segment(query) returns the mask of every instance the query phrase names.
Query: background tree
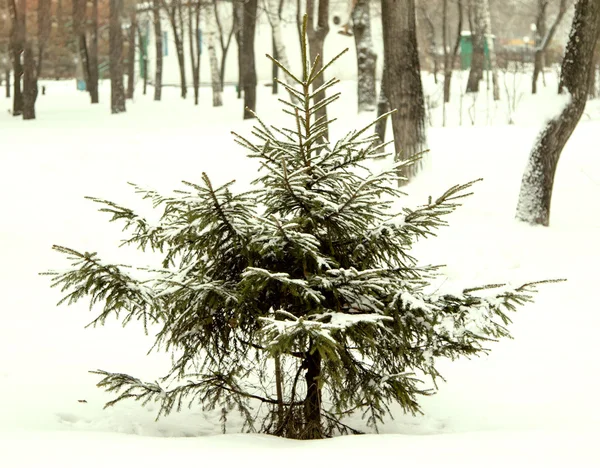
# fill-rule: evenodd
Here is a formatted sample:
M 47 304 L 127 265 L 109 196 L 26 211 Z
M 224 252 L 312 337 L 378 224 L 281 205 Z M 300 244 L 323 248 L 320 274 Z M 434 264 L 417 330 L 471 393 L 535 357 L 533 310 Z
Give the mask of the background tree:
M 135 88 L 135 70 L 136 48 L 136 40 L 138 28 L 137 13 L 137 3 L 135 2 L 129 5 L 129 24 L 127 30 L 127 41 L 128 45 L 127 52 L 127 78 L 128 76 L 127 84 L 126 99 L 133 99 Z
M 390 107 L 397 110 L 392 116 L 392 126 L 394 137 L 395 152 L 401 160 L 411 159 L 416 154 L 425 150 L 426 141 L 425 126 L 425 111 L 416 33 L 415 0 L 382 0 L 382 15 L 384 54 L 384 68 L 386 75 L 383 80 L 386 85 L 386 94 Z M 409 180 L 419 171 L 422 163 L 419 162 L 407 167 L 402 167 L 402 175 Z
M 478 9 L 482 9 L 482 15 L 484 23 L 484 37 L 489 57 L 488 61 L 492 76 L 493 99 L 496 101 L 500 99 L 499 82 L 498 77 L 497 62 L 494 42 L 494 38 L 492 34 L 491 16 L 490 11 L 489 0 L 475 0 Z
M 244 63 L 244 55 L 243 38 L 244 34 L 243 30 L 244 16 L 244 3 L 240 2 L 233 2 L 234 28 L 234 35 L 236 40 L 238 51 L 237 59 L 238 69 L 237 92 L 237 98 L 241 99 L 243 87 Z
M 536 44 L 534 60 L 534 68 L 532 78 L 532 93 L 537 94 L 537 84 L 539 75 L 543 70 L 545 63 L 544 59 L 546 51 L 554 36 L 567 10 L 568 5 L 566 0 L 560 0 L 559 6 L 559 10 L 552 25 L 548 29 L 546 24 L 547 14 L 547 10 L 551 0 L 538 0 L 538 9 L 535 22 L 537 39 Z
M 184 27 L 183 14 L 184 0 L 162 0 L 164 9 L 167 13 L 173 36 L 179 68 L 181 96 L 184 100 L 187 95 L 187 85 L 184 48 L 183 42 L 184 40 Z
M 195 2 L 188 5 L 188 30 L 189 46 L 190 60 L 192 71 L 192 79 L 194 95 L 194 104 L 199 105 L 200 71 L 201 47 L 200 27 L 201 21 L 201 13 L 202 7 L 200 2 Z
M 219 42 L 221 53 L 221 57 L 219 69 L 220 75 L 220 81 L 221 91 L 223 91 L 225 80 L 226 61 L 234 33 L 236 28 L 234 11 L 235 7 L 231 1 L 231 6 L 229 6 L 229 2 L 225 2 L 218 0 L 212 0 L 212 7 L 214 11 L 214 16 L 217 33 L 217 37 Z M 225 22 L 222 13 L 222 9 L 225 7 L 231 8 L 231 16 L 229 19 L 231 23 L 229 28 L 225 27 Z
M 560 87 L 565 88 L 571 97 L 561 112 L 546 124 L 533 148 L 523 175 L 516 213 L 517 219 L 533 224 L 549 226 L 552 192 L 556 169 L 561 153 L 582 115 L 587 101 L 590 78 L 590 70 L 593 65 L 593 55 L 600 31 L 600 0 L 579 0 L 576 6 L 571 32 L 563 61 L 560 78 Z
M 264 0 L 264 7 L 270 24 L 272 33 L 272 49 L 273 57 L 286 69 L 290 70 L 290 64 L 288 58 L 286 45 L 281 30 L 281 19 L 283 4 L 283 0 Z M 279 67 L 277 63 L 273 60 L 272 75 L 272 90 L 273 94 L 278 94 L 278 75 Z M 294 86 L 294 81 L 288 73 L 283 73 L 283 80 L 290 86 Z
M 427 50 L 427 54 L 431 63 L 431 68 L 434 78 L 434 82 L 438 84 L 438 79 L 437 75 L 439 66 L 438 62 L 436 26 L 430 13 L 429 8 L 435 9 L 439 11 L 437 2 L 432 4 L 431 0 L 425 2 L 421 0 L 418 3 L 418 20 L 420 16 L 421 21 L 418 22 L 418 26 L 424 29 L 426 40 L 428 45 Z
M 254 111 L 256 110 L 256 94 L 257 80 L 255 58 L 255 34 L 258 10 L 258 0 L 247 0 L 243 5 L 242 38 L 242 54 L 241 61 L 242 79 L 244 95 L 244 108 L 243 119 L 251 119 L 255 117 Z
M 161 19 L 161 0 L 152 0 L 152 13 L 155 42 L 155 68 L 154 91 L 154 101 L 160 101 L 162 96 L 162 84 L 163 62 L 163 37 Z
M 216 21 L 217 12 L 213 3 L 205 9 L 203 17 L 204 19 L 204 38 L 206 42 L 207 50 L 209 56 L 209 60 L 211 76 L 213 103 L 213 107 L 218 107 L 223 105 L 222 94 L 223 86 L 222 88 L 220 64 L 217 56 L 216 43 L 217 30 Z
M 8 0 L 8 8 L 11 21 L 10 46 L 11 56 L 13 67 L 13 103 L 12 116 L 20 116 L 23 112 L 23 98 L 21 85 L 23 74 L 23 70 L 22 55 L 24 51 L 26 31 L 26 21 L 25 14 L 26 8 L 25 4 L 26 0 Z
M 442 39 L 444 58 L 444 90 L 443 95 L 444 103 L 450 103 L 451 87 L 451 82 L 454 69 L 460 46 L 462 28 L 463 12 L 463 0 L 456 0 L 457 10 L 457 24 L 454 43 L 451 49 L 449 43 L 450 39 L 448 23 L 448 0 L 443 0 L 442 7 Z
M 125 95 L 125 91 L 123 81 L 123 35 L 121 19 L 123 8 L 123 0 L 110 0 L 109 43 L 109 65 L 111 85 L 111 111 L 113 114 L 126 112 Z
M 352 28 L 355 41 L 357 60 L 357 84 L 358 106 L 359 112 L 368 111 L 372 111 L 375 107 L 377 98 L 376 87 L 376 73 L 377 55 L 375 52 L 372 37 L 371 23 L 370 0 L 357 0 L 351 15 L 352 19 Z
M 92 104 L 99 103 L 99 47 L 98 43 L 99 15 L 98 0 L 91 0 L 91 8 L 92 6 L 88 29 L 89 45 L 87 53 L 89 69 L 87 74 L 88 78 L 86 84 Z
M 481 9 L 481 0 L 468 0 L 468 13 L 471 37 L 472 45 L 472 50 L 471 61 L 466 91 L 475 93 L 479 91 L 479 84 L 483 77 L 483 72 L 485 65 L 485 34 L 486 26 L 483 7 Z

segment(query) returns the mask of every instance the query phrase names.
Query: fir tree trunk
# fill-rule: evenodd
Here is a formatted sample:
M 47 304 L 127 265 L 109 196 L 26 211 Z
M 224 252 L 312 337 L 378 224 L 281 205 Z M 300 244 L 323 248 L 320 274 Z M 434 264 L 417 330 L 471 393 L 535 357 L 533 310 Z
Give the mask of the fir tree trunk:
M 89 39 L 89 76 L 86 85 L 89 92 L 92 104 L 99 103 L 99 78 L 98 43 L 98 0 L 92 0 L 92 9 Z
M 204 15 L 205 23 L 205 32 L 204 36 L 206 41 L 210 67 L 213 99 L 213 107 L 219 107 L 223 105 L 222 97 L 221 74 L 219 68 L 219 62 L 217 56 L 215 39 L 217 34 L 216 25 L 216 12 L 214 8 L 207 8 Z
M 534 68 L 532 78 L 532 94 L 537 94 L 537 82 L 540 74 L 543 70 L 544 64 L 544 57 L 548 46 L 552 40 L 558 27 L 560 24 L 567 10 L 567 0 L 560 0 L 559 11 L 554 21 L 549 29 L 546 29 L 546 25 L 547 7 L 550 0 L 538 0 L 538 11 L 536 21 L 536 28 L 539 42 L 536 46 L 534 61 Z
M 137 14 L 135 5 L 133 5 L 130 17 L 130 24 L 128 32 L 128 58 L 127 75 L 128 77 L 126 99 L 133 99 L 134 95 L 135 79 L 135 55 L 136 43 L 137 21 Z
M 324 54 L 324 42 L 329 30 L 329 0 L 306 0 L 306 14 L 308 18 L 307 31 L 307 35 L 309 50 L 310 63 L 313 63 L 318 54 L 321 66 L 325 63 Z M 321 88 L 325 81 L 324 73 L 321 73 L 313 82 L 312 88 L 313 92 Z M 327 110 L 325 105 L 316 112 L 316 120 L 320 119 L 324 122 L 327 122 Z M 315 94 L 313 100 L 315 105 L 327 98 L 325 90 L 321 90 Z M 316 24 L 315 28 L 315 2 L 318 2 Z M 328 132 L 326 131 L 324 135 L 325 140 L 329 140 Z
M 466 93 L 474 93 L 479 92 L 479 86 L 483 76 L 483 72 L 485 64 L 485 47 L 484 45 L 486 40 L 485 36 L 486 28 L 484 14 L 484 9 L 482 5 L 483 0 L 473 0 L 470 6 L 470 11 L 472 19 L 471 40 L 472 38 L 472 52 L 471 65 L 468 78 Z
M 549 225 L 551 201 L 555 172 L 562 151 L 580 119 L 586 104 L 594 49 L 600 33 L 600 0 L 579 0 L 576 6 L 570 37 L 563 60 L 560 82 L 560 86 L 567 89 L 571 96 L 570 101 L 558 115 L 549 122 L 540 134 L 531 154 L 522 179 L 516 213 L 517 219 L 533 224 Z
M 244 111 L 243 118 L 248 119 L 255 118 L 252 112 L 256 110 L 256 96 L 257 80 L 255 60 L 255 35 L 258 5 L 258 0 L 249 0 L 244 3 L 243 18 L 243 35 L 242 42 L 243 50 L 242 59 L 243 79 L 244 101 Z
M 160 0 L 153 0 L 152 6 L 154 34 L 155 38 L 155 69 L 154 92 L 154 101 L 161 101 L 162 89 L 163 54 L 163 39 L 160 15 Z M 147 75 L 147 68 L 146 73 Z
M 121 24 L 122 0 L 110 0 L 109 43 L 109 64 L 111 84 L 111 111 L 113 114 L 126 112 L 125 97 L 125 93 L 123 81 L 123 36 Z
M 317 349 L 311 353 L 307 352 L 304 362 L 306 370 L 305 378 L 307 390 L 306 397 L 304 403 L 304 411 L 305 425 L 303 439 L 323 439 L 323 430 L 321 422 L 321 391 L 320 387 L 321 367 L 321 355 Z
M 394 136 L 395 153 L 402 160 L 409 159 L 424 150 L 426 142 L 425 129 L 425 111 L 416 33 L 415 6 L 415 0 L 382 0 L 382 6 L 385 76 L 383 81 L 387 84 L 386 93 L 391 108 L 397 110 L 392 116 L 392 128 Z M 400 174 L 409 180 L 419 171 L 422 165 L 420 161 L 410 166 L 403 168 Z
M 377 101 L 376 84 L 376 71 L 377 55 L 374 50 L 371 31 L 370 0 L 357 0 L 355 7 L 352 13 L 353 30 L 355 41 L 358 71 L 357 76 L 358 108 L 358 112 L 370 111 L 374 110 Z

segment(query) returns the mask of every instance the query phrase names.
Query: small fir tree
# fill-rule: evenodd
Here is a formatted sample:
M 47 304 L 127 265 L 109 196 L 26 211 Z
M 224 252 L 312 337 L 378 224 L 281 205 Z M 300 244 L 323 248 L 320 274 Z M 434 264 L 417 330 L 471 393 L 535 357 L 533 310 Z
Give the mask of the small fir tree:
M 313 439 L 355 431 L 341 420 L 358 411 L 374 429 L 390 412 L 390 404 L 396 402 L 408 413 L 420 412 L 417 396 L 432 394 L 421 377 L 441 378 L 435 366 L 436 357 L 454 358 L 485 353 L 484 342 L 508 336 L 506 312 L 530 300 L 534 282 L 515 289 L 505 288 L 488 298 L 476 294 L 482 287 L 455 295 L 426 293 L 437 274 L 434 267 L 419 267 L 409 252 L 414 241 L 447 224 L 442 217 L 453 211 L 472 184 L 458 185 L 421 208 L 391 212 L 392 200 L 402 195 L 397 188 L 399 163 L 380 174 L 369 171 L 368 162 L 382 153 L 376 136 L 366 135 L 372 124 L 330 145 L 324 138 L 328 122 L 314 118 L 318 110 L 339 98 L 337 94 L 313 105 L 311 85 L 332 62 L 322 67 L 308 62 L 305 18 L 301 78 L 279 65 L 297 84 L 296 88 L 279 81 L 298 102 L 286 102 L 285 112 L 293 117 L 294 129 L 270 127 L 258 120 L 252 141 L 234 133 L 238 142 L 260 161 L 262 174 L 255 182 L 256 190 L 234 195 L 230 183 L 215 189 L 205 173 L 200 184 L 185 183 L 190 189 L 167 196 L 135 186 L 139 193 L 163 211 L 160 224 L 153 225 L 129 209 L 105 200 L 93 199 L 131 234 L 126 243 L 163 253 L 163 265 L 142 280 L 133 268 L 104 263 L 94 254 L 57 246 L 53 247 L 71 260 L 73 269 L 63 273 L 51 272 L 53 285 L 68 293 L 61 302 L 73 303 L 85 297 L 93 304 L 103 303 L 102 311 L 92 324 L 101 324 L 113 314 L 126 323 L 136 319 L 158 327 L 155 346 L 175 355 L 169 374 L 152 384 L 126 374 L 96 371 L 102 378 L 98 385 L 118 395 L 107 407 L 125 399 L 160 402 L 160 415 L 197 403 L 208 411 L 220 406 L 223 416 L 236 408 L 243 417 L 247 428 L 289 437 Z M 337 83 L 335 79 L 325 82 L 325 90 Z

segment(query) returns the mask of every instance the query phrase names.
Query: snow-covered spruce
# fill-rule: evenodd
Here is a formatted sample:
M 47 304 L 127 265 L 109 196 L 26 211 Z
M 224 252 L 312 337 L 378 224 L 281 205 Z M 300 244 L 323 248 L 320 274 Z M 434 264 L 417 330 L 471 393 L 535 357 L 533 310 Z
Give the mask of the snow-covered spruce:
M 136 186 L 136 190 L 162 212 L 160 223 L 150 223 L 129 209 L 112 202 L 96 199 L 115 221 L 124 221 L 130 244 L 162 253 L 164 261 L 155 270 L 138 272 L 123 266 L 104 263 L 93 254 L 55 246 L 72 261 L 72 270 L 53 273 L 53 285 L 62 288 L 69 303 L 88 297 L 91 304 L 104 303 L 98 324 L 115 314 L 125 322 L 140 320 L 158 327 L 156 347 L 174 352 L 175 359 L 167 376 L 156 382 L 144 382 L 127 374 L 97 371 L 103 377 L 98 385 L 119 394 L 108 406 L 124 399 L 159 402 L 161 415 L 187 404 L 210 408 L 237 409 L 245 419 L 247 428 L 295 438 L 317 438 L 354 431 L 343 422 L 343 417 L 359 411 L 374 429 L 389 413 L 389 405 L 397 401 L 406 412 L 419 412 L 418 395 L 430 395 L 433 390 L 417 377 L 439 378 L 435 358 L 478 354 L 485 351 L 485 341 L 508 336 L 506 312 L 530 300 L 535 284 L 500 289 L 490 296 L 481 296 L 482 287 L 454 295 L 425 294 L 426 287 L 436 278 L 436 268 L 419 266 L 409 252 L 416 239 L 434 234 L 435 229 L 446 224 L 443 217 L 454 210 L 473 183 L 455 186 L 421 208 L 392 212 L 390 200 L 402 196 L 397 188 L 399 164 L 378 175 L 367 170 L 368 160 L 382 155 L 375 135 L 369 136 L 369 127 L 353 131 L 334 144 L 322 143 L 327 123 L 314 118 L 317 109 L 311 105 L 311 84 L 322 71 L 309 64 L 304 46 L 302 77 L 293 76 L 296 88 L 280 82 L 299 102 L 288 102 L 285 112 L 292 116 L 291 129 L 271 127 L 259 120 L 251 139 L 236 135 L 237 141 L 262 163 L 262 172 L 252 192 L 233 194 L 231 183 L 215 188 L 205 173 L 200 184 L 186 183 L 188 190 L 167 196 Z

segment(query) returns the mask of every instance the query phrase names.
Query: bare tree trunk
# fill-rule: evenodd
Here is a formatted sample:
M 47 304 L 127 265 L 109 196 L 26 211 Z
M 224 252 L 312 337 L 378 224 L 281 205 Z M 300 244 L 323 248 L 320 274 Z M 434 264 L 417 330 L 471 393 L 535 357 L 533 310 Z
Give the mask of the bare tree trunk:
M 166 8 L 171 26 L 173 34 L 178 62 L 180 77 L 181 97 L 185 99 L 187 95 L 187 86 L 185 66 L 185 60 L 183 42 L 183 27 L 182 0 L 171 0 L 170 4 L 166 4 Z
M 484 35 L 488 48 L 487 46 L 489 57 L 489 67 L 492 73 L 493 95 L 493 99 L 497 102 L 500 98 L 500 93 L 498 75 L 496 53 L 495 54 L 494 40 L 492 36 L 491 19 L 489 0 L 477 0 L 478 8 L 482 8 L 483 10 L 481 14 L 484 20 Z
M 204 17 L 205 23 L 205 32 L 204 36 L 206 41 L 210 67 L 213 99 L 213 107 L 219 107 L 223 105 L 222 96 L 221 74 L 219 68 L 219 62 L 217 56 L 215 40 L 217 35 L 216 24 L 216 8 L 208 8 L 205 13 Z
M 219 0 L 213 0 L 213 6 L 215 18 L 215 24 L 217 28 L 219 42 L 221 50 L 221 59 L 219 68 L 220 72 L 220 81 L 221 91 L 223 90 L 224 84 L 226 61 L 235 30 L 235 25 L 234 21 L 231 28 L 225 38 L 225 32 L 222 25 L 218 8 Z M 232 14 L 234 14 L 233 10 L 236 7 L 232 5 Z
M 11 20 L 10 47 L 14 73 L 13 74 L 13 105 L 12 116 L 18 116 L 23 114 L 23 96 L 21 88 L 21 82 L 23 74 L 23 68 L 21 58 L 24 51 L 25 33 L 25 21 L 24 8 L 25 0 L 19 0 L 18 5 L 16 0 L 9 0 L 8 3 Z
M 243 79 L 244 67 L 243 54 L 244 50 L 243 45 L 243 32 L 244 10 L 244 5 L 240 2 L 233 3 L 234 25 L 235 23 L 234 32 L 238 49 L 238 73 L 237 94 L 237 98 L 241 99 L 243 87 Z
M 286 70 L 291 70 L 286 47 L 281 28 L 281 21 L 280 8 L 283 6 L 281 0 L 268 0 L 268 3 L 265 9 L 267 13 L 268 20 L 272 29 L 272 36 L 274 57 Z M 294 87 L 295 83 L 293 80 L 287 73 L 283 73 L 283 81 L 288 85 Z M 274 63 L 273 74 L 273 93 L 276 93 L 276 88 L 277 82 L 275 81 L 278 68 Z M 298 100 L 290 94 L 290 98 L 294 103 Z
M 451 87 L 451 80 L 460 45 L 462 26 L 463 9 L 462 8 L 462 0 L 458 0 L 457 3 L 458 13 L 457 11 L 458 19 L 457 30 L 454 45 L 452 51 L 450 52 L 448 44 L 448 34 L 447 14 L 448 0 L 443 0 L 443 10 L 442 14 L 443 18 L 443 32 L 442 36 L 443 40 L 444 58 L 444 88 L 443 95 L 444 103 L 450 103 Z
M 160 15 L 160 0 L 153 0 L 152 6 L 154 34 L 155 36 L 155 69 L 154 92 L 154 101 L 161 101 L 162 89 L 163 56 L 163 39 Z
M 370 0 L 357 0 L 352 15 L 353 29 L 356 49 L 358 70 L 357 77 L 358 112 L 371 111 L 375 108 L 377 99 L 376 84 L 376 73 L 377 55 L 374 50 L 371 31 Z
M 90 97 L 93 102 L 92 95 L 92 90 L 94 85 L 91 81 L 91 71 L 86 33 L 87 4 L 86 0 L 73 0 L 73 31 L 77 41 L 79 60 L 83 74 L 83 78 L 86 84 L 86 90 L 90 93 Z
M 309 48 L 309 55 L 311 64 L 318 55 L 322 66 L 325 63 L 324 56 L 324 42 L 329 30 L 329 0 L 306 0 L 306 14 L 308 19 L 307 28 L 307 36 Z M 327 122 L 327 110 L 326 106 L 322 106 L 315 114 L 317 120 L 321 119 L 324 123 Z M 323 72 L 313 82 L 313 92 L 318 90 L 325 82 L 325 77 Z M 313 100 L 315 105 L 327 98 L 325 90 L 321 90 L 315 93 Z M 318 1 L 318 6 L 316 22 L 315 28 L 315 2 Z M 328 130 L 324 134 L 325 139 L 329 141 Z
M 390 107 L 389 102 L 386 95 L 386 86 L 385 82 L 386 78 L 385 59 L 384 61 L 384 65 L 380 87 L 380 91 L 377 104 L 377 118 L 381 117 L 381 116 L 390 111 Z M 385 139 L 387 123 L 387 118 L 378 120 L 375 126 L 375 133 L 379 139 L 379 143 L 384 143 Z
M 563 60 L 560 81 L 560 87 L 568 89 L 571 99 L 561 112 L 549 122 L 540 134 L 531 154 L 523 175 L 516 213 L 517 219 L 533 224 L 549 225 L 551 201 L 555 172 L 562 151 L 580 119 L 586 104 L 594 50 L 600 33 L 600 0 L 579 0 L 576 6 L 571 32 Z
M 137 21 L 137 16 L 136 5 L 133 5 L 130 15 L 130 24 L 128 32 L 128 66 L 127 75 L 128 77 L 126 99 L 133 99 L 134 95 L 135 81 L 135 53 L 136 43 Z
M 192 67 L 192 77 L 194 96 L 194 104 L 199 105 L 200 70 L 200 53 L 201 47 L 199 34 L 200 14 L 201 4 L 190 4 L 188 14 L 188 30 L 190 59 Z
M 111 111 L 113 114 L 126 112 L 125 97 L 125 93 L 123 81 L 123 36 L 121 22 L 121 17 L 123 4 L 123 0 L 110 0 L 109 43 L 109 64 L 111 84 Z
M 24 71 L 23 76 L 23 120 L 31 120 L 36 118 L 35 109 L 35 102 L 37 98 L 38 90 L 37 84 L 36 67 L 31 40 L 26 40 L 23 58 L 23 67 Z
M 11 75 L 10 70 L 8 67 L 5 71 L 5 94 L 6 98 L 10 98 L 11 97 L 11 93 L 10 89 L 11 85 Z
M 255 60 L 255 35 L 258 5 L 258 0 L 249 0 L 244 3 L 243 18 L 243 32 L 242 43 L 243 47 L 242 62 L 243 78 L 244 100 L 244 110 L 243 119 L 249 119 L 254 118 L 253 112 L 256 110 L 256 96 L 257 80 Z
M 382 7 L 384 54 L 386 93 L 391 108 L 398 110 L 392 116 L 392 127 L 394 135 L 395 151 L 399 159 L 404 160 L 411 158 L 425 149 L 426 140 L 425 131 L 425 111 L 416 33 L 415 6 L 415 0 L 382 0 Z M 405 177 L 409 180 L 416 175 L 422 165 L 420 161 L 407 167 L 403 168 L 400 175 Z
M 479 86 L 480 82 L 483 77 L 483 72 L 485 64 L 485 25 L 485 19 L 483 15 L 483 8 L 480 7 L 482 0 L 472 0 L 470 7 L 473 20 L 473 26 L 471 31 L 472 47 L 472 52 L 471 65 L 467 83 L 467 92 L 479 92 Z
M 548 46 L 552 40 L 558 27 L 560 24 L 567 10 L 567 0 L 560 0 L 559 11 L 555 19 L 550 28 L 546 31 L 546 25 L 547 7 L 550 0 L 538 0 L 538 12 L 536 20 L 536 28 L 540 43 L 536 46 L 534 62 L 534 69 L 532 79 L 532 94 L 537 94 L 537 83 L 539 75 L 543 70 L 544 62 L 544 56 Z
M 436 41 L 435 26 L 433 21 L 428 12 L 426 7 L 422 3 L 419 9 L 422 17 L 427 25 L 428 51 L 432 61 L 433 69 L 434 81 L 436 85 L 438 82 L 437 74 L 438 70 L 437 50 Z
M 139 46 L 141 61 L 142 61 L 141 68 L 143 71 L 143 95 L 146 95 L 147 91 L 148 75 L 148 69 L 147 46 L 147 36 L 144 36 L 140 27 L 137 28 Z
M 86 84 L 88 90 L 90 94 L 91 102 L 93 104 L 99 103 L 99 74 L 98 51 L 98 0 L 92 0 L 92 12 L 90 25 L 89 44 L 89 75 Z

